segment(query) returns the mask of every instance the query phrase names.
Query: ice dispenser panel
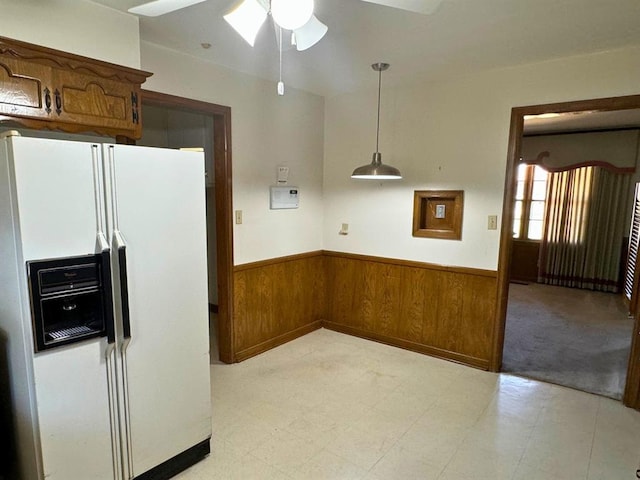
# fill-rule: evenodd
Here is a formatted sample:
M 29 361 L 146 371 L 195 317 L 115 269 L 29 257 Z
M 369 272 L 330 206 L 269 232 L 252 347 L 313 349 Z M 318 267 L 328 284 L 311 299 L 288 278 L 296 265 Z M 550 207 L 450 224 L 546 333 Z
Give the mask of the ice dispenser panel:
M 106 303 L 109 296 L 110 280 L 104 276 L 109 274 L 108 259 L 101 255 L 89 255 L 85 256 L 27 262 L 30 287 L 32 314 L 36 352 L 99 336 L 106 335 L 106 318 L 111 305 Z

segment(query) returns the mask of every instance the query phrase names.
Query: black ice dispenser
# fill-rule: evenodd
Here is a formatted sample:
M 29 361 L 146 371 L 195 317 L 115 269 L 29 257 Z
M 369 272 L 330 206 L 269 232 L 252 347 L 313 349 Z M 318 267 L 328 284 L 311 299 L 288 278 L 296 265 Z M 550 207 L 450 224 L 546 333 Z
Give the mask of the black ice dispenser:
M 28 269 L 35 348 L 36 352 L 107 334 L 107 328 L 113 325 L 112 314 L 109 256 L 106 251 L 104 254 L 91 255 L 27 262 Z

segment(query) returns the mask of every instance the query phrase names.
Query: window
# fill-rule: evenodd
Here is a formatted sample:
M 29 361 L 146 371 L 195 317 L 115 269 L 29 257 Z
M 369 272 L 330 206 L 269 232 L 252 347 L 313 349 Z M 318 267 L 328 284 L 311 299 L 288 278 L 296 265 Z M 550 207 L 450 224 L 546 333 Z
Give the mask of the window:
M 517 177 L 513 230 L 513 237 L 519 239 L 534 240 L 542 240 L 544 221 L 546 192 L 547 186 L 547 171 L 543 168 L 537 165 L 520 164 L 518 167 Z

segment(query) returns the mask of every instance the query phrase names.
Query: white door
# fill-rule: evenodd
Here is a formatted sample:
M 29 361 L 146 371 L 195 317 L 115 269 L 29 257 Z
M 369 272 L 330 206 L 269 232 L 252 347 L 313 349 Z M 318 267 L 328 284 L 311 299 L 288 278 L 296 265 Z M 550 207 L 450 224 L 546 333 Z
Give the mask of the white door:
M 111 420 L 107 378 L 106 341 L 102 337 L 35 354 L 33 360 L 38 423 L 34 428 L 39 429 L 44 479 L 57 480 L 116 479 L 111 432 Z M 94 177 L 100 164 L 96 155 L 100 150 L 85 143 L 18 137 L 13 137 L 9 143 L 12 153 L 23 260 L 47 259 L 68 256 L 92 254 L 95 250 L 99 211 L 96 207 Z
M 131 446 L 131 477 L 139 475 L 210 437 L 211 433 L 210 408 L 208 321 L 204 159 L 201 153 L 131 146 L 105 146 L 105 159 L 114 173 L 116 230 L 120 231 L 126 250 L 126 264 L 131 337 L 123 362 L 127 375 L 128 406 Z

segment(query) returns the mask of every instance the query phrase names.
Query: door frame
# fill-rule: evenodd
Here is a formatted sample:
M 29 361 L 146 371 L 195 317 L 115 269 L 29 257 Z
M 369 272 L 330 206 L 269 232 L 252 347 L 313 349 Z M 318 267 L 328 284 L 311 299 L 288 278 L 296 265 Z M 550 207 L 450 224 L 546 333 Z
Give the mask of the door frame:
M 630 96 L 614 97 L 517 107 L 512 108 L 511 115 L 503 203 L 498 266 L 496 310 L 490 370 L 496 372 L 501 370 L 503 354 L 509 286 L 509 277 L 512 242 L 512 230 L 515 188 L 516 188 L 516 170 L 521 151 L 525 115 L 537 115 L 547 113 L 557 113 L 587 111 L 610 111 L 640 108 L 640 95 L 630 95 Z M 640 315 L 636 313 L 623 403 L 634 408 L 640 408 L 640 338 Z
M 218 336 L 220 360 L 225 363 L 232 363 L 236 361 L 234 344 L 233 311 L 233 225 L 232 200 L 231 111 L 230 107 L 190 99 L 158 92 L 142 90 L 142 102 L 149 105 L 179 109 L 213 116 L 214 122 L 213 141 L 215 203 L 216 207 L 216 237 L 218 292 Z

